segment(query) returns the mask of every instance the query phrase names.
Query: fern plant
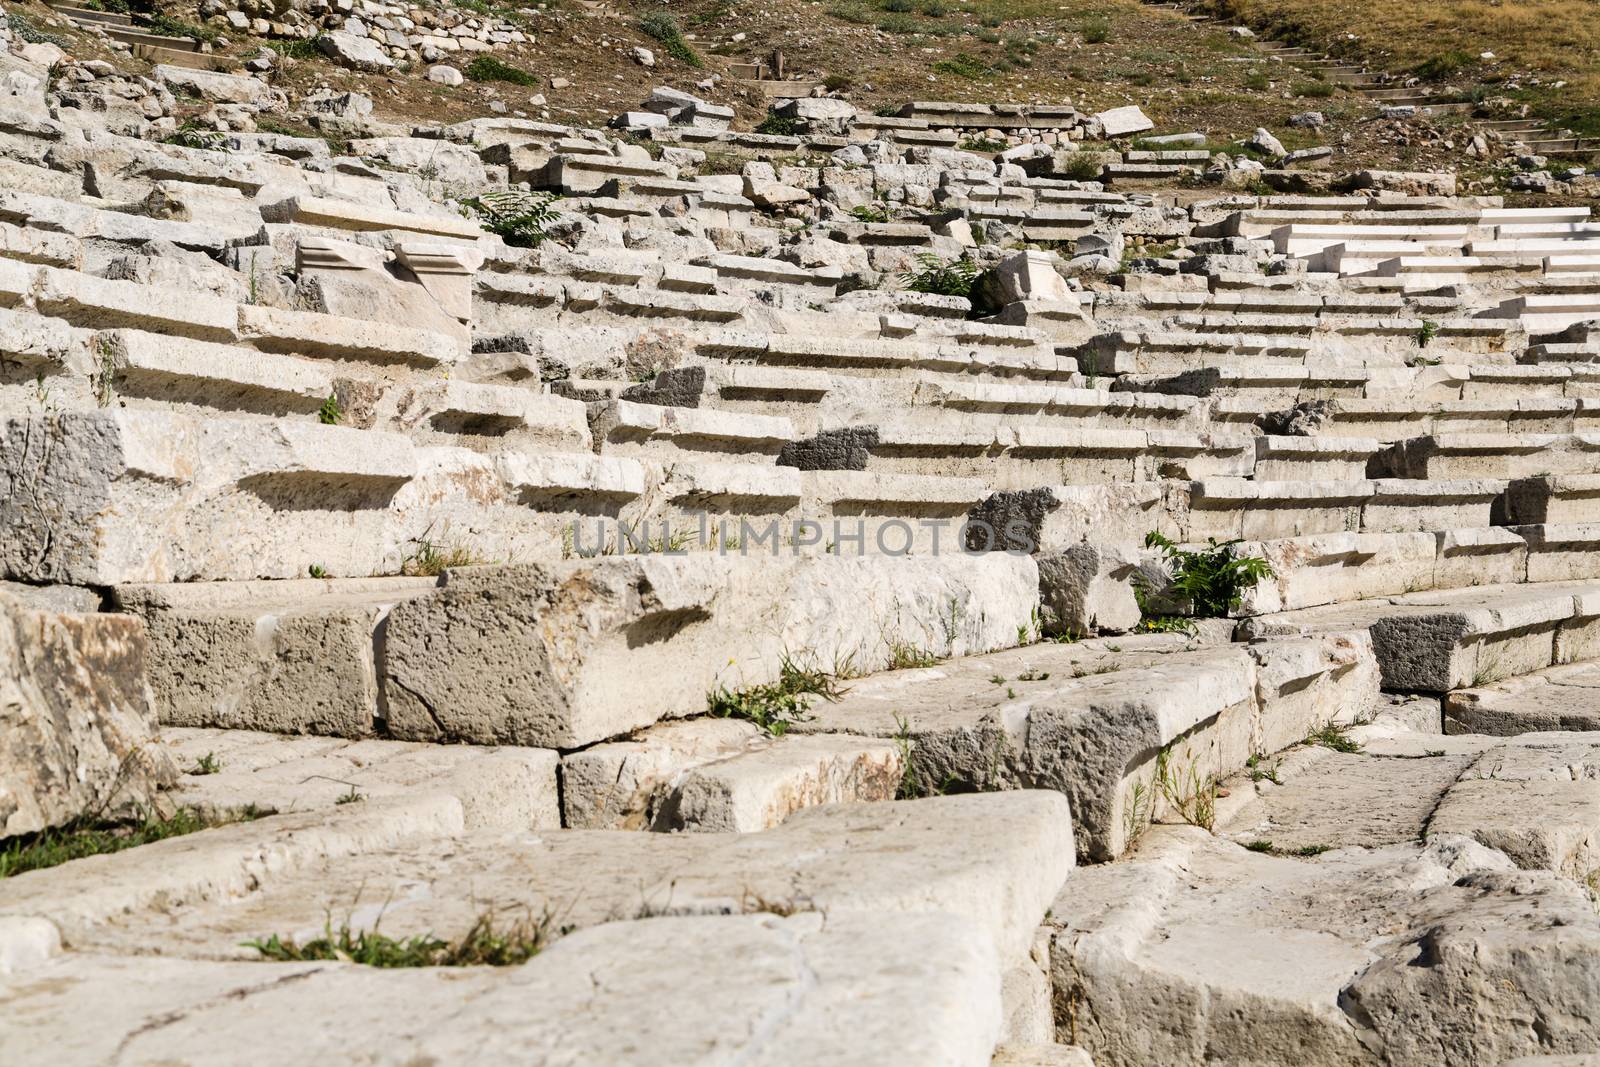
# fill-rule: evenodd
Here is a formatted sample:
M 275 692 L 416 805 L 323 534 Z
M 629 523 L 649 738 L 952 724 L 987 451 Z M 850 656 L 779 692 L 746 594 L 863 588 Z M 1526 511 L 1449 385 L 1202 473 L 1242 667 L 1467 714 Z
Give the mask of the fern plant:
M 479 196 L 465 199 L 462 204 L 479 219 L 487 230 L 501 237 L 508 246 L 526 248 L 536 247 L 549 236 L 548 229 L 561 215 L 553 206 L 560 196 L 550 193 L 527 193 L 515 190 L 485 192 Z
M 1146 535 L 1145 544 L 1161 550 L 1170 569 L 1171 581 L 1167 591 L 1191 602 L 1194 616 L 1204 618 L 1223 618 L 1240 606 L 1244 592 L 1275 573 L 1265 558 L 1238 556 L 1233 548 L 1242 542 L 1238 539 L 1221 542 L 1212 537 L 1205 548 L 1195 551 L 1182 549 L 1159 532 L 1152 531 Z
M 973 286 L 981 272 L 976 264 L 965 257 L 953 260 L 946 260 L 932 253 L 923 252 L 916 255 L 916 268 L 902 272 L 900 277 L 905 289 L 915 292 L 965 297 L 970 299 Z

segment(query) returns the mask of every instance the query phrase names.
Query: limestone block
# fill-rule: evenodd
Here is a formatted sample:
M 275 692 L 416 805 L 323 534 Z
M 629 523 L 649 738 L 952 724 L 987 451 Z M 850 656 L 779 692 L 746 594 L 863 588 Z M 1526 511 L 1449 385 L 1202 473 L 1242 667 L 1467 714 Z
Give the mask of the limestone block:
M 988 523 L 996 532 L 1001 545 L 1041 552 L 1061 552 L 1086 539 L 1141 543 L 1148 532 L 1155 530 L 1177 539 L 1181 531 L 1167 518 L 1162 484 L 1153 482 L 1122 482 L 1103 485 L 1054 485 L 1039 489 L 995 492 L 973 509 L 970 518 Z
M 374 652 L 379 628 L 395 602 L 435 587 L 435 579 L 394 578 L 119 586 L 115 591 L 116 605 L 143 618 L 153 638 L 148 670 L 157 711 L 164 724 L 366 737 L 381 726 Z
M 132 282 L 108 280 L 73 271 L 47 267 L 40 268 L 33 306 L 42 314 L 62 318 L 76 325 L 94 328 L 132 327 L 182 337 L 219 341 L 232 340 L 237 332 L 238 304 L 211 296 L 178 290 L 157 288 Z
M 131 806 L 157 811 L 157 790 L 175 780 L 173 764 L 157 743 L 155 714 L 145 677 L 146 637 L 143 625 L 133 618 L 37 610 L 0 592 L 0 839 L 63 825 L 79 817 L 112 814 Z
M 1018 301 L 1035 301 L 1066 304 L 1078 302 L 1076 296 L 1057 269 L 1058 259 L 1053 253 L 1025 251 L 1009 257 L 981 278 L 975 288 L 979 289 L 978 298 L 986 305 L 997 309 Z
M 351 142 L 351 153 L 364 158 L 377 158 L 395 167 L 429 180 L 476 189 L 487 185 L 487 175 L 481 160 L 470 148 L 437 138 L 382 137 L 361 139 Z
M 430 365 L 453 362 L 464 355 L 464 344 L 444 334 L 389 323 L 254 305 L 238 305 L 238 333 L 241 339 L 264 351 L 351 359 L 401 361 Z
M 484 233 L 475 221 L 456 215 L 429 215 L 397 210 L 383 206 L 370 206 L 350 201 L 301 195 L 276 200 L 270 196 L 273 190 L 263 192 L 267 198 L 261 205 L 262 218 L 269 222 L 300 224 L 355 231 L 405 231 L 461 239 L 476 240 Z
M 750 833 L 774 827 L 799 810 L 821 804 L 893 800 L 903 777 L 902 753 L 893 741 L 823 735 L 781 737 L 776 743 L 690 769 L 675 786 L 661 813 L 661 822 L 669 829 Z
M 1107 137 L 1120 137 L 1147 131 L 1154 128 L 1154 123 L 1134 104 L 1097 113 L 1092 118 L 1100 124 L 1103 135 Z
M 397 606 L 388 619 L 383 666 L 391 733 L 400 738 L 507 742 L 569 748 L 616 736 L 666 717 L 696 713 L 718 684 L 736 688 L 775 680 L 782 655 L 803 650 L 822 669 L 872 670 L 887 662 L 895 644 L 955 655 L 1006 647 L 1026 630 L 1037 602 L 1037 568 L 1030 558 L 998 554 L 961 558 L 792 557 L 747 545 L 738 555 L 651 555 L 583 561 L 548 567 L 490 567 L 450 573 L 440 591 Z
M 32 229 L 0 222 L 0 258 L 76 270 L 82 267 L 83 251 L 81 242 L 70 235 Z
M 627 739 L 594 745 L 565 755 L 561 762 L 563 821 L 569 828 L 635 830 L 658 828 L 661 813 L 675 783 L 691 768 L 758 748 L 768 743 L 762 731 L 752 723 L 729 719 L 706 718 L 662 723 Z
M 998 962 L 981 928 L 954 915 L 889 913 L 661 917 L 605 924 L 564 937 L 523 967 L 389 970 L 332 963 L 293 964 L 77 954 L 44 964 L 0 987 L 0 1006 L 17 1024 L 0 1035 L 0 1054 L 10 1059 L 44 1046 L 63 1067 L 84 1067 L 120 1055 L 147 1062 L 170 1060 L 205 1042 L 224 1043 L 238 1067 L 262 1067 L 279 1062 L 339 1062 L 367 1056 L 373 1031 L 385 1032 L 387 1049 L 374 1062 L 461 1062 L 478 1059 L 632 1067 L 724 1061 L 766 1067 L 803 1063 L 858 1067 L 895 1062 L 966 1067 L 986 1064 L 1001 1030 Z M 99 1026 L 74 1025 L 94 1013 Z M 312 1024 L 338 1017 L 338 1027 Z
M 267 83 L 258 78 L 160 63 L 151 70 L 151 77 L 175 94 L 184 94 L 219 103 L 248 104 L 258 108 L 269 108 L 273 102 L 273 92 Z
M 321 52 L 341 65 L 361 72 L 376 73 L 392 68 L 394 64 L 378 45 L 370 39 L 343 32 L 334 31 L 321 34 L 315 40 Z
M 1038 556 L 1042 623 L 1045 634 L 1079 636 L 1095 633 L 1122 633 L 1136 626 L 1142 616 L 1130 581 L 1140 559 L 1136 544 L 1119 545 L 1101 542 L 1081 542 L 1063 551 Z
M 1505 736 L 1543 731 L 1600 731 L 1600 668 L 1588 661 L 1559 666 L 1482 686 L 1453 691 L 1445 696 L 1444 721 L 1445 732 Z

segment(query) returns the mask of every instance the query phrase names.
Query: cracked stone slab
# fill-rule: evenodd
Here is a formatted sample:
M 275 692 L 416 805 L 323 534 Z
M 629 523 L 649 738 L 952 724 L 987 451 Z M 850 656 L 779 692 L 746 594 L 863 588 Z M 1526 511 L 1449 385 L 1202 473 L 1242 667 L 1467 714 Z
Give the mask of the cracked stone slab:
M 1205 647 L 1171 634 L 1080 644 L 1048 643 L 855 681 L 841 700 L 813 707 L 814 720 L 796 725 L 799 732 L 839 732 L 893 738 L 909 746 L 913 779 L 929 791 L 948 788 L 1058 788 L 1071 799 L 1081 856 L 1104 860 L 1121 854 L 1151 820 L 1163 817 L 1170 806 L 1155 781 L 1164 752 L 1172 769 L 1202 778 L 1241 770 L 1252 753 L 1274 750 L 1305 736 L 1316 724 L 1363 709 L 1375 681 L 1358 644 L 1332 634 L 1310 639 Z
M 943 1067 L 986 1067 L 1000 1033 L 999 973 L 992 945 L 980 929 L 950 915 L 864 912 L 844 915 L 672 917 L 604 925 L 570 935 L 520 967 L 386 970 L 336 963 L 245 963 L 71 954 L 0 982 L 0 1061 L 23 1062 L 48 1047 L 52 1063 L 72 1067 L 117 1063 L 137 1067 L 176 1064 L 360 1063 L 409 1067 L 424 1063 L 513 1062 L 544 1067 L 583 1063 L 630 1067 L 693 1063 L 705 1067 L 785 1067 L 798 1063 L 869 1067 L 893 1062 Z
M 1590 744 L 1582 734 L 1550 734 L 1544 742 L 1501 745 L 1480 755 L 1448 790 L 1428 823 L 1428 833 L 1466 835 L 1509 856 L 1520 868 L 1553 871 L 1585 884 L 1600 868 L 1600 739 Z
M 1318 746 L 1307 746 L 1258 763 L 1255 773 L 1277 777 L 1280 781 L 1236 779 L 1228 784 L 1246 796 L 1227 828 L 1227 835 L 1244 843 L 1269 843 L 1279 851 L 1292 851 L 1305 848 L 1378 847 L 1420 839 L 1436 806 L 1474 757 L 1470 754 L 1449 755 L 1443 752 L 1411 758 L 1379 757 L 1363 753 L 1344 753 Z
M 749 722 L 709 718 L 659 724 L 624 741 L 601 744 L 568 755 L 562 762 L 563 800 L 569 827 L 590 828 L 752 832 L 776 826 L 797 810 L 826 803 L 893 800 L 901 780 L 903 763 L 900 748 L 894 742 L 835 735 L 797 735 L 774 738 Z
M 774 682 L 786 655 L 806 655 L 821 669 L 879 670 L 899 645 L 944 655 L 976 654 L 1015 644 L 1037 603 L 1037 568 L 1031 558 L 996 553 L 964 558 L 716 555 L 606 557 L 560 564 L 479 567 L 447 572 L 443 588 L 399 603 L 388 615 L 382 669 L 390 732 L 403 739 L 527 744 L 568 749 L 610 739 L 666 719 L 704 712 L 707 692 Z

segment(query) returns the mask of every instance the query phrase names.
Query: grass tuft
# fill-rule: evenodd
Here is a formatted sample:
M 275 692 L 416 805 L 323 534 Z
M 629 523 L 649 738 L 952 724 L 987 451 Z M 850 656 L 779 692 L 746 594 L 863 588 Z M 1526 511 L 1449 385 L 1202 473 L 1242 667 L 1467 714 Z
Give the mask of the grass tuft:
M 392 938 L 375 929 L 352 931 L 347 924 L 334 931 L 330 923 L 325 925 L 324 936 L 303 943 L 275 934 L 244 943 L 245 947 L 255 948 L 263 960 L 282 962 L 337 961 L 381 968 L 486 966 L 513 966 L 525 963 L 545 948 L 551 939 L 549 919 L 524 919 L 498 929 L 493 913 L 483 913 L 462 938 L 449 942 L 429 934 L 402 939 Z
M 794 724 L 810 720 L 811 698 L 818 697 L 831 701 L 838 700 L 844 692 L 833 675 L 825 671 L 802 668 L 786 654 L 780 665 L 780 676 L 777 682 L 734 690 L 722 685 L 708 696 L 707 712 L 712 716 L 750 721 L 774 737 L 782 737 Z
M 253 820 L 271 813 L 251 806 L 211 816 L 191 808 L 182 809 L 167 817 L 146 815 L 134 821 L 122 822 L 103 820 L 87 821 L 12 839 L 0 846 L 0 879 L 96 855 L 109 854 L 218 826 Z
M 481 82 L 500 82 L 532 87 L 539 84 L 539 79 L 533 74 L 504 62 L 490 55 L 481 54 L 472 60 L 463 71 L 464 76 L 471 80 Z
M 1330 721 L 1319 728 L 1307 737 L 1307 743 L 1320 745 L 1342 753 L 1356 753 L 1361 751 L 1361 744 L 1348 736 L 1348 724 L 1338 724 Z

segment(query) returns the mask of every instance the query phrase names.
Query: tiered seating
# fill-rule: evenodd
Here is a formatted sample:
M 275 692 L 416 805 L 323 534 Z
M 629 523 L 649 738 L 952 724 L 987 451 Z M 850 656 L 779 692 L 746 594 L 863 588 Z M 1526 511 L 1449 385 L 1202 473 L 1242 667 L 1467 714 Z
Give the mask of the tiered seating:
M 308 929 L 364 888 L 393 898 L 395 933 L 465 934 L 473 894 L 558 914 L 569 935 L 519 972 L 544 1004 L 586 1004 L 563 959 L 685 960 L 685 944 L 748 960 L 788 937 L 784 967 L 817 964 L 830 1026 L 858 1009 L 854 971 L 910 999 L 921 1045 L 874 1036 L 859 1059 L 983 1064 L 1001 1042 L 1053 1045 L 1080 973 L 1144 974 L 1131 933 L 1079 968 L 1072 931 L 1114 929 L 1113 913 L 1066 910 L 1033 942 L 1073 864 L 1118 860 L 1163 821 L 1215 828 L 1196 799 L 1310 735 L 1368 715 L 1391 693 L 1426 694 L 1463 731 L 1593 727 L 1592 715 L 1529 713 L 1530 692 L 1587 686 L 1600 652 L 1600 351 L 1585 324 L 1600 317 L 1600 229 L 1581 209 L 1509 209 L 1487 198 L 1392 196 L 1205 198 L 1158 188 L 1209 158 L 1181 145 L 1130 149 L 1095 182 L 1073 177 L 1064 142 L 1113 121 L 1062 108 L 924 103 L 783 138 L 728 131 L 721 111 L 685 104 L 688 122 L 632 124 L 628 136 L 506 118 L 355 142 L 383 167 L 259 134 L 218 153 L 103 135 L 117 172 L 87 181 L 73 152 L 21 154 L 0 210 L 0 606 L 69 666 L 115 637 L 127 686 L 83 697 L 132 751 L 166 725 L 164 755 L 143 776 L 209 814 L 256 802 L 278 815 L 104 860 L 105 886 L 89 892 L 67 866 L 0 897 L 0 962 L 49 959 L 97 990 L 141 952 L 226 957 L 270 922 Z M 562 195 L 539 227 L 489 229 L 410 162 L 435 140 L 482 181 Z M 1271 571 L 1202 619 L 1146 534 L 1190 545 L 1222 540 Z M 437 988 L 339 987 L 332 994 L 432 1016 Z M 470 975 L 450 1004 L 490 1014 L 504 988 Z M 1464 779 L 1438 833 L 1480 834 Z M 732 991 L 732 981 L 643 996 L 651 1011 Z M 785 1062 L 834 1062 L 810 1021 Z M 958 147 L 995 128 L 1030 141 L 998 155 Z M 523 1027 L 514 1040 L 560 1050 L 565 1038 Z M 243 962 L 227 958 L 206 981 L 231 987 Z M 34 804 L 26 833 L 63 821 Z

